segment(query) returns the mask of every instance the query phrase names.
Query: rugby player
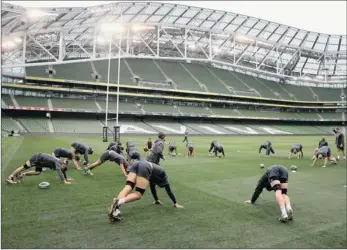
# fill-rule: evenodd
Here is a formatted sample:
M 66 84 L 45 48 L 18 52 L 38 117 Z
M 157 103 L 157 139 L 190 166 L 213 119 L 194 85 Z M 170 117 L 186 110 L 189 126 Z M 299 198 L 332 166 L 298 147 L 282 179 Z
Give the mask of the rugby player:
M 93 153 L 93 152 L 92 148 L 87 145 L 84 144 L 79 142 L 73 142 L 71 145 L 71 151 L 76 154 L 80 154 L 85 156 L 84 157 L 85 163 L 84 161 L 83 165 L 87 165 L 89 163 L 88 154 L 92 155 Z
M 41 153 L 37 153 L 28 160 L 26 162 L 23 166 L 18 168 L 6 179 L 9 184 L 15 184 L 20 183 L 20 180 L 25 176 L 40 175 L 42 171 L 42 168 L 49 168 L 53 170 L 56 170 L 61 180 L 65 184 L 71 184 L 71 179 L 67 178 L 66 172 L 67 170 L 67 161 L 63 161 L 49 154 Z M 30 171 L 23 173 L 21 173 L 32 167 L 35 167 L 35 171 Z
M 188 131 L 187 128 L 184 135 L 184 139 L 182 143 L 187 142 L 188 144 Z
M 128 168 L 129 164 L 124 158 L 123 156 L 119 154 L 114 151 L 110 150 L 107 150 L 103 152 L 103 153 L 97 161 L 90 165 L 84 167 L 84 174 L 87 175 L 92 175 L 94 174 L 90 171 L 93 169 L 98 166 L 102 165 L 104 163 L 108 160 L 112 162 L 114 162 L 119 165 L 121 170 L 125 177 L 127 174 L 126 169 Z
M 120 142 L 111 142 L 106 150 L 111 150 L 116 152 L 117 153 L 122 155 L 123 153 L 122 151 L 125 149 L 122 147 L 122 143 Z
M 164 143 L 166 139 L 166 135 L 162 132 L 159 132 L 158 137 L 155 142 L 152 148 L 151 152 L 147 158 L 147 161 L 154 163 L 158 165 L 159 165 L 161 159 L 165 160 L 165 158 L 163 154 L 164 147 Z
M 319 140 L 318 148 L 322 147 L 323 146 L 328 146 L 328 142 L 326 141 L 324 135 L 320 141 Z
M 259 154 L 260 154 L 262 149 L 266 149 L 266 156 L 270 156 L 270 151 L 272 154 L 276 154 L 275 153 L 272 147 L 272 143 L 269 141 L 264 142 L 261 146 L 260 144 L 259 150 Z
M 78 163 L 78 162 L 80 159 L 80 158 L 79 154 L 76 154 L 71 151 L 67 149 L 61 148 L 56 148 L 52 154 L 54 156 L 57 158 L 65 158 L 71 160 L 72 160 L 73 163 L 75 168 L 79 170 L 81 169 Z
M 336 132 L 336 138 L 335 142 L 337 149 L 337 160 L 341 159 L 340 158 L 340 151 L 343 156 L 343 159 L 346 160 L 345 154 L 344 151 L 344 133 L 339 129 L 341 128 L 335 128 L 337 129 L 333 132 Z
M 136 147 L 131 141 L 127 141 L 126 144 L 127 161 L 130 162 L 133 160 L 140 160 L 141 157 L 139 152 L 138 151 Z
M 146 156 L 148 156 L 149 152 L 150 151 L 151 151 L 153 143 L 152 142 L 151 138 L 148 138 L 148 139 L 143 149 L 144 151 L 145 153 L 146 151 Z
M 176 142 L 169 142 L 168 153 L 169 155 L 173 156 L 177 155 L 177 149 Z M 174 152 L 176 153 L 173 153 Z
M 323 147 L 315 149 L 315 152 L 313 158 L 313 162 L 311 166 L 314 167 L 316 162 L 319 159 L 323 159 L 324 157 L 324 165 L 321 167 L 326 167 L 328 161 L 328 159 L 331 163 L 336 164 L 336 160 L 335 158 L 331 156 L 331 149 L 327 146 L 323 146 Z
M 184 208 L 180 205 L 179 205 L 174 197 L 169 194 L 173 194 L 169 183 L 168 177 L 164 168 L 156 164 L 147 161 L 143 161 L 138 161 L 128 168 L 128 175 L 125 187 L 122 190 L 118 195 L 113 201 L 108 211 L 108 215 L 111 222 L 117 221 L 121 220 L 120 213 L 120 206 L 125 203 L 133 202 L 141 199 L 147 187 L 151 182 L 152 188 L 152 193 L 155 200 L 155 203 L 160 204 L 160 202 L 153 189 L 157 185 L 160 187 L 165 187 L 171 199 L 173 200 L 175 208 Z M 135 186 L 135 192 L 131 193 L 131 192 Z
M 299 158 L 304 156 L 302 149 L 303 149 L 303 145 L 301 144 L 294 144 L 290 150 L 289 159 L 291 159 L 292 154 L 297 154 L 297 159 L 299 159 Z
M 252 197 L 251 200 L 246 200 L 245 203 L 250 204 L 254 204 L 265 187 L 269 191 L 274 190 L 276 199 L 281 211 L 281 216 L 279 220 L 285 222 L 293 219 L 293 210 L 290 203 L 290 199 L 287 194 L 288 184 L 288 172 L 286 168 L 280 165 L 273 165 L 268 168 L 264 175 L 260 178 L 258 182 Z
M 195 151 L 196 153 L 195 146 L 193 143 L 188 143 L 186 145 L 187 151 L 186 151 L 187 153 L 186 157 L 191 156 L 195 157 Z
M 212 154 L 214 153 L 216 157 L 218 157 L 217 155 L 218 153 L 222 153 L 222 154 L 225 158 L 224 148 L 219 144 L 220 143 L 216 141 L 212 141 L 210 147 L 209 151 L 209 155 L 211 155 L 211 151 L 213 150 Z

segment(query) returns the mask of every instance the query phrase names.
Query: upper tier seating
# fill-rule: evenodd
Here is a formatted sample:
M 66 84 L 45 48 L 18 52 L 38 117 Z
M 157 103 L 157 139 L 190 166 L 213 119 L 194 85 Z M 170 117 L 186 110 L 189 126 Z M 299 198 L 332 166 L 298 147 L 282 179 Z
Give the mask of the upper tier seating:
M 90 99 L 84 99 L 86 100 L 80 99 L 62 98 L 63 99 L 52 98 L 51 101 L 54 109 L 55 108 L 67 108 L 84 109 L 97 110 L 97 107 L 94 100 Z
M 19 105 L 20 106 L 25 106 L 42 107 L 46 107 L 47 109 L 48 105 L 47 98 L 40 97 L 28 96 L 15 96 L 15 99 Z

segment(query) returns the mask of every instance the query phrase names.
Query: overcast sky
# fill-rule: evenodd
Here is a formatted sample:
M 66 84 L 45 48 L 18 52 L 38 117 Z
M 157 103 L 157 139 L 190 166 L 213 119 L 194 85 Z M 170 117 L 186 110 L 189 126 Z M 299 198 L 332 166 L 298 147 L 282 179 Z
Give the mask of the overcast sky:
M 255 17 L 307 30 L 312 31 L 330 34 L 346 35 L 346 15 L 347 1 L 258 1 L 167 1 L 167 2 L 206 8 L 228 11 Z M 116 1 L 3 1 L 10 3 L 20 5 L 27 7 L 83 7 L 111 3 Z M 166 1 L 151 1 L 154 2 L 164 2 Z

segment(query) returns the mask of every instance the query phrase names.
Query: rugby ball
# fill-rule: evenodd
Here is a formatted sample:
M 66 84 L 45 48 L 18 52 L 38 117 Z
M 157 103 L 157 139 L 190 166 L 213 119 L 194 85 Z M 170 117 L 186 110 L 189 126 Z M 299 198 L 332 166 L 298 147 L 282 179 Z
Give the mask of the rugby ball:
M 39 184 L 39 188 L 41 189 L 45 189 L 49 188 L 50 184 L 47 182 L 42 182 Z
M 264 168 L 265 167 L 264 164 L 260 164 L 260 168 Z
M 297 171 L 297 166 L 293 165 L 290 167 L 292 171 Z

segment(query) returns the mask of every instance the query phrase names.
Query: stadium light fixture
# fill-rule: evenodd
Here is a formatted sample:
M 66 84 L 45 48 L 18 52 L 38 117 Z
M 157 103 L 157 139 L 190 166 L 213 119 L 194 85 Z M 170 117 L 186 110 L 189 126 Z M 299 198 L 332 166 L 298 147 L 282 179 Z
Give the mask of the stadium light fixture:
M 221 48 L 217 46 L 215 46 L 212 48 L 214 53 L 220 53 L 221 52 Z
M 135 32 L 143 30 L 153 30 L 156 28 L 153 26 L 148 26 L 139 24 L 135 24 L 131 26 L 131 30 Z
M 249 38 L 249 37 L 242 35 L 236 35 L 235 37 L 235 41 L 236 40 L 240 42 L 251 42 L 254 40 Z
M 107 33 L 120 33 L 124 32 L 125 28 L 124 25 L 118 23 L 114 24 L 116 23 L 105 23 L 101 24 L 100 28 L 102 32 Z

